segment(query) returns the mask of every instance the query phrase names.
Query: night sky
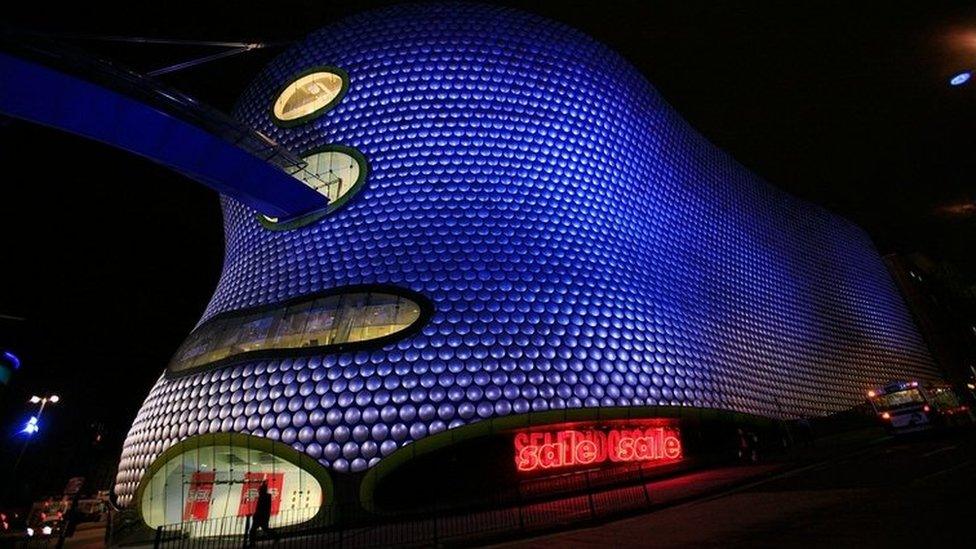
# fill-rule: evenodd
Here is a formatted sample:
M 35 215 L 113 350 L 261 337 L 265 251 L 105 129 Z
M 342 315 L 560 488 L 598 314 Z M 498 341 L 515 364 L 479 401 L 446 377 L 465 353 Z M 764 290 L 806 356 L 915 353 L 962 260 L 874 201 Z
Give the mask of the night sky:
M 920 251 L 937 260 L 953 262 L 972 282 L 976 277 L 976 254 L 971 253 L 976 235 L 976 156 L 976 85 L 951 89 L 946 81 L 954 72 L 976 66 L 976 3 L 898 2 L 711 2 L 502 2 L 572 25 L 610 46 L 636 65 L 679 112 L 706 137 L 772 184 L 848 217 L 868 230 L 882 253 Z M 27 318 L 25 322 L 0 321 L 0 345 L 14 346 L 25 365 L 2 403 L 4 435 L 8 437 L 29 393 L 58 392 L 64 399 L 47 414 L 50 428 L 31 449 L 23 475 L 42 476 L 34 488 L 61 487 L 69 458 L 91 450 L 89 442 L 100 422 L 107 437 L 92 455 L 113 462 L 135 412 L 173 353 L 201 316 L 219 275 L 223 256 L 222 226 L 216 193 L 148 161 L 52 130 L 14 121 L 0 121 L 0 158 L 6 170 L 0 193 L 3 229 L 0 238 L 0 314 Z M 3 15 L 7 24 L 62 35 L 92 34 L 289 43 L 345 15 L 391 2 L 237 2 L 222 4 L 147 2 L 117 12 L 83 2 L 48 10 L 28 2 Z M 256 51 L 160 78 L 165 82 L 227 112 L 244 86 L 282 47 Z M 193 47 L 110 44 L 73 38 L 70 43 L 144 72 L 212 51 Z

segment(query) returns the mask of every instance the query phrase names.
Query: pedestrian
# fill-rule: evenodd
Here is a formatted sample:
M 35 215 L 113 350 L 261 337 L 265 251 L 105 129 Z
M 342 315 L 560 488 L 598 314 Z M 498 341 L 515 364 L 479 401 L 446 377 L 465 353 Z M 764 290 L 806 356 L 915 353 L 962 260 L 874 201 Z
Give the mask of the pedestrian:
M 736 429 L 736 431 L 738 442 L 738 451 L 737 456 L 740 462 L 744 462 L 748 460 L 748 456 L 750 451 L 749 446 L 749 439 L 744 431 L 741 427 Z
M 272 507 L 272 498 L 266 479 L 259 488 L 255 510 L 252 516 L 252 521 L 249 536 L 250 544 L 254 543 L 258 528 L 262 529 L 263 533 L 268 536 L 274 538 L 274 532 L 270 529 L 269 524 Z

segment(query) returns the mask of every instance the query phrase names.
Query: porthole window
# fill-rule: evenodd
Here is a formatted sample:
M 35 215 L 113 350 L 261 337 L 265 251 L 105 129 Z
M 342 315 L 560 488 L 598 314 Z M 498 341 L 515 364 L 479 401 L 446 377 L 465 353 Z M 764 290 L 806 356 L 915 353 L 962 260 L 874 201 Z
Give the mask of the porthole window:
M 258 219 L 266 228 L 277 230 L 293 229 L 309 224 L 342 207 L 364 184 L 368 171 L 368 165 L 364 156 L 355 149 L 337 145 L 331 145 L 313 151 L 302 158 L 305 165 L 302 169 L 295 171 L 292 175 L 324 196 L 328 199 L 327 209 L 283 224 L 277 219 L 259 215 Z
M 397 288 L 385 289 L 349 289 L 324 295 L 299 298 L 286 303 L 214 317 L 196 329 L 178 350 L 167 369 L 171 373 L 180 373 L 208 366 L 220 365 L 246 358 L 316 353 L 344 350 L 366 344 L 379 345 L 393 338 L 403 337 L 421 326 L 430 309 L 423 297 Z
M 300 124 L 322 114 L 341 99 L 347 88 L 347 76 L 345 72 L 335 67 L 319 67 L 300 75 L 283 88 L 278 95 L 272 107 L 272 112 L 274 120 L 282 125 Z
M 307 156 L 303 159 L 307 164 L 305 168 L 301 173 L 304 181 L 318 192 L 329 199 L 329 204 L 333 205 L 346 196 L 361 179 L 363 169 L 359 161 L 349 154 L 341 150 L 327 150 Z

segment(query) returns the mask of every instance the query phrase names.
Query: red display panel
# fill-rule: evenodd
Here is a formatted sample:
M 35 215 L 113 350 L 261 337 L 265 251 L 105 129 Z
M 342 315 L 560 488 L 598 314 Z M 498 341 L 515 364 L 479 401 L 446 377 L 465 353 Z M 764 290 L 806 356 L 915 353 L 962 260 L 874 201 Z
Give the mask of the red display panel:
M 207 519 L 209 515 L 210 505 L 216 476 L 216 472 L 203 472 L 197 471 L 192 474 L 190 483 L 185 502 L 183 517 L 183 521 L 202 521 Z
M 607 462 L 672 462 L 682 459 L 682 448 L 679 429 L 673 427 L 651 426 L 628 427 L 578 428 L 516 433 L 514 440 L 515 462 L 518 471 L 529 472 L 541 470 L 592 466 Z
M 267 481 L 272 500 L 271 515 L 273 516 L 278 514 L 280 508 L 281 498 L 284 476 L 284 472 L 271 473 L 253 472 L 249 472 L 245 474 L 238 511 L 238 516 L 246 516 L 253 515 L 256 508 L 260 486 L 263 482 Z

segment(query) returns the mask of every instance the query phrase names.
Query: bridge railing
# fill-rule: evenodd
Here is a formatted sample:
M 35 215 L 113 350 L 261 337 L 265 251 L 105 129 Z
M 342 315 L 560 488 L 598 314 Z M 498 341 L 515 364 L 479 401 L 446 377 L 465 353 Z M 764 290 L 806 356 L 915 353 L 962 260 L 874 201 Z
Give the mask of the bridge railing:
M 229 116 L 196 100 L 192 97 L 159 81 L 39 34 L 0 27 L 0 50 L 38 63 L 130 97 L 136 98 L 158 110 L 190 123 L 232 144 L 291 175 L 309 187 L 328 184 L 306 169 L 307 163 L 289 150 L 259 132 Z

